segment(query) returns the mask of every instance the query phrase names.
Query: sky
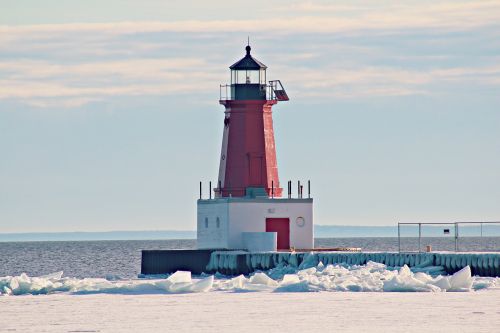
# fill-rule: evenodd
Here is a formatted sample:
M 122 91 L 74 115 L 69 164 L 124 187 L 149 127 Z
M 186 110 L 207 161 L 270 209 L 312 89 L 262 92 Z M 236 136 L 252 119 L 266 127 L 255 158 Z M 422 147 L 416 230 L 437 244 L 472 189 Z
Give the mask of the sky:
M 392 225 L 401 222 L 500 221 L 500 1 L 202 1 L 110 0 L 64 1 L 0 0 L 0 232 L 37 232 L 133 230 L 194 230 L 199 181 L 216 181 L 224 115 L 219 102 L 219 85 L 229 82 L 229 66 L 243 56 L 248 35 L 254 56 L 268 66 L 268 79 L 281 79 L 291 99 L 273 107 L 280 182 L 311 180 L 316 225 Z

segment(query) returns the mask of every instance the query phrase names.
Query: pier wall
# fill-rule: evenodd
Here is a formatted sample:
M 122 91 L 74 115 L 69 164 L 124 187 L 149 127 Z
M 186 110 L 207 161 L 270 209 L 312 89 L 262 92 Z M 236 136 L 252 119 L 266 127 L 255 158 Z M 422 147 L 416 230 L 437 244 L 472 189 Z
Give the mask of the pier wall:
M 194 274 L 200 274 L 206 271 L 206 265 L 210 260 L 212 251 L 213 252 L 217 250 L 142 250 L 141 267 L 141 274 L 151 275 L 158 274 L 164 274 L 173 273 L 179 270 L 190 271 Z
M 399 267 L 405 264 L 412 268 L 438 267 L 450 275 L 466 266 L 470 266 L 473 275 L 500 277 L 500 252 L 490 253 L 404 253 L 382 252 L 361 252 L 357 253 L 349 252 L 274 252 L 252 253 L 243 251 L 205 250 L 156 250 L 154 251 L 143 251 L 141 270 L 141 274 L 161 274 L 172 273 L 178 270 L 189 270 L 194 274 L 218 272 L 229 275 L 248 274 L 255 271 L 272 269 L 281 264 L 298 268 L 306 259 L 309 265 L 316 265 L 321 261 L 324 265 L 333 264 L 363 265 L 370 261 L 381 263 L 391 267 Z
M 473 275 L 488 276 L 500 276 L 500 253 L 395 253 L 385 252 L 363 253 L 341 252 L 323 252 L 301 253 L 279 252 L 255 253 L 214 251 L 211 256 L 210 262 L 207 266 L 207 271 L 228 274 L 246 274 L 258 270 L 267 270 L 282 264 L 298 267 L 307 255 L 310 264 L 317 264 L 321 261 L 324 265 L 335 264 L 363 265 L 370 261 L 381 263 L 391 267 L 399 267 L 405 265 L 416 268 L 422 268 L 434 266 L 441 266 L 446 273 L 451 274 L 469 265 Z

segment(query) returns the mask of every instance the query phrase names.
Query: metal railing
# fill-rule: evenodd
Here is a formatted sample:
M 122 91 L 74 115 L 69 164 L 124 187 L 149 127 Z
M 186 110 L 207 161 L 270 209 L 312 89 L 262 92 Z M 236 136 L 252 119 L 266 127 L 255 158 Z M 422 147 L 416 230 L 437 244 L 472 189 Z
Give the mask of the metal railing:
M 212 185 L 212 181 L 208 181 L 208 200 L 220 198 L 226 196 L 232 197 L 232 191 L 237 192 L 241 190 L 241 188 L 237 188 L 226 185 L 223 186 L 221 181 L 217 181 L 217 187 L 213 188 Z M 299 179 L 297 182 L 297 188 L 296 199 L 304 199 L 304 186 Z M 273 179 L 271 182 L 271 187 L 267 189 L 269 193 L 269 197 L 275 198 L 275 190 L 280 189 L 274 181 Z M 206 200 L 203 194 L 204 192 L 203 183 L 201 180 L 199 183 L 199 200 Z M 287 198 L 292 199 L 293 192 L 292 189 L 293 185 L 292 181 L 288 181 Z M 311 182 L 309 179 L 307 182 L 307 199 L 311 199 Z M 283 194 L 282 194 L 285 199 L 284 192 Z
M 287 94 L 280 80 L 271 80 L 273 81 L 269 81 L 269 86 L 271 91 L 270 94 L 270 98 L 281 101 L 288 101 L 289 99 Z
M 475 225 L 479 225 L 480 229 L 480 237 L 483 237 L 483 225 L 498 224 L 500 225 L 500 221 L 464 221 L 460 222 L 402 222 L 398 223 L 398 252 L 401 252 L 401 226 L 407 225 L 411 225 L 418 226 L 418 252 L 421 252 L 422 226 L 439 226 L 437 225 L 446 226 L 454 226 L 454 236 L 455 252 L 459 252 L 459 240 L 460 236 L 459 231 L 459 225 L 464 224 Z M 443 234 L 449 234 L 451 230 L 447 229 L 443 229 Z
M 271 80 L 268 84 L 262 85 L 266 91 L 266 100 L 281 100 L 276 95 L 275 91 L 281 92 L 285 91 L 283 86 L 280 80 Z M 231 84 L 220 84 L 220 100 L 223 101 L 230 100 L 234 100 L 234 96 L 232 94 Z
M 220 87 L 220 96 L 219 100 L 221 101 L 228 100 L 232 100 L 231 95 L 231 85 L 229 84 L 221 84 Z

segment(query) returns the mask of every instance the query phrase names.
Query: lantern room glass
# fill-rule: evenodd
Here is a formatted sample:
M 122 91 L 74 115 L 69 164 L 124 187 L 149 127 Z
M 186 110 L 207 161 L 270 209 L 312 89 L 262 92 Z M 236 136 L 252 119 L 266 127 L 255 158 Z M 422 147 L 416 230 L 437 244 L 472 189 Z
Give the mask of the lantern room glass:
M 261 69 L 259 70 L 231 70 L 231 84 L 260 84 L 262 85 L 266 83 L 266 69 Z

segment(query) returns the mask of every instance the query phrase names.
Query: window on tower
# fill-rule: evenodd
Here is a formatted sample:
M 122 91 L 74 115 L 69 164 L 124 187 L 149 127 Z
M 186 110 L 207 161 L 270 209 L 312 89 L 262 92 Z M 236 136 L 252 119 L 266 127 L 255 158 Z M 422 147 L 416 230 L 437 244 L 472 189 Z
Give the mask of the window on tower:
M 231 83 L 234 84 L 265 84 L 265 70 L 232 70 L 231 77 Z
M 264 69 L 260 69 L 260 84 L 266 84 L 266 70 Z

